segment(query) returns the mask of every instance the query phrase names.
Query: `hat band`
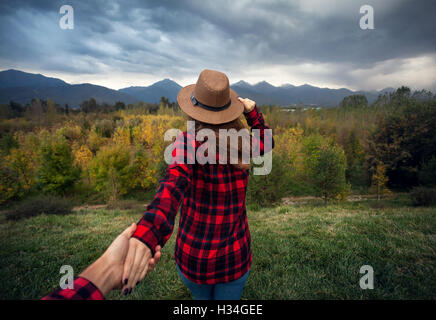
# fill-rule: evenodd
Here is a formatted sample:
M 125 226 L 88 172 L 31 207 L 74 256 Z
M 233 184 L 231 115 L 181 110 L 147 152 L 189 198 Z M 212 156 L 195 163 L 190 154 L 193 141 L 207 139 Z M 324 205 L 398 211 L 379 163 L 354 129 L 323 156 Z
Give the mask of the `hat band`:
M 229 102 L 223 106 L 219 107 L 214 107 L 206 105 L 200 102 L 195 98 L 194 93 L 192 93 L 191 96 L 191 100 L 192 104 L 200 107 L 207 110 L 216 112 L 224 110 L 228 108 L 231 104 L 231 100 L 229 100 Z

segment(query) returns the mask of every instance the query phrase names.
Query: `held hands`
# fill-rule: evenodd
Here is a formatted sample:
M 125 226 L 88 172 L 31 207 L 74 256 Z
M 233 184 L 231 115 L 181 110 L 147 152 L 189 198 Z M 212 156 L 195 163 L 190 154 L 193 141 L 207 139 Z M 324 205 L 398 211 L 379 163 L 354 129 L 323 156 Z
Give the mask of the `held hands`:
M 122 291 L 124 295 L 130 294 L 136 285 L 138 285 L 140 281 L 142 281 L 148 271 L 153 269 L 160 258 L 161 254 L 160 252 L 161 248 L 158 244 L 155 249 L 155 253 L 154 257 L 151 256 L 152 254 L 150 249 L 142 242 L 135 238 L 130 238 L 129 240 L 127 256 L 124 262 L 124 267 L 122 275 L 122 280 L 124 285 Z
M 244 98 L 238 97 L 238 99 L 244 106 L 244 113 L 248 113 L 252 111 L 256 105 L 255 101 L 251 100 L 247 98 Z
M 95 284 L 100 290 L 104 296 L 113 289 L 120 289 L 123 285 L 122 281 L 127 278 L 133 279 L 124 285 L 124 294 L 130 293 L 137 282 L 143 279 L 148 270 L 152 270 L 160 259 L 161 253 L 161 247 L 156 245 L 154 258 L 152 258 L 151 253 L 147 246 L 135 238 L 131 238 L 136 229 L 136 224 L 134 223 L 122 232 L 111 244 L 100 258 L 99 258 L 84 271 L 79 275 Z M 131 265 L 130 261 L 136 262 L 136 252 L 144 252 L 143 257 L 146 261 L 141 260 L 142 264 Z M 125 269 L 128 264 L 129 269 Z M 147 254 L 144 253 L 148 250 Z M 133 261 L 132 256 L 135 258 Z

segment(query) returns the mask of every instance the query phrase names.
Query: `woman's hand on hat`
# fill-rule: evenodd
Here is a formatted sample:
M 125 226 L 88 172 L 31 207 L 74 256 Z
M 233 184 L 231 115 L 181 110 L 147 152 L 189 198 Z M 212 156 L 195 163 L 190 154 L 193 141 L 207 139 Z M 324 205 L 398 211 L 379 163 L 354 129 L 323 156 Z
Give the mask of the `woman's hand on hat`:
M 248 113 L 252 111 L 256 105 L 255 101 L 251 100 L 247 98 L 244 98 L 238 97 L 238 99 L 244 106 L 244 113 Z

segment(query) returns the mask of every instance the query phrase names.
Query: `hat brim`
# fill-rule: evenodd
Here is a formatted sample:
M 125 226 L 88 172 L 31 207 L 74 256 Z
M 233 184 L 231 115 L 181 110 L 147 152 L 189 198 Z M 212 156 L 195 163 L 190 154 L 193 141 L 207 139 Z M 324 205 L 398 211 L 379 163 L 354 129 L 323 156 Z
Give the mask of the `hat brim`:
M 193 105 L 191 101 L 191 95 L 195 88 L 195 84 L 191 84 L 182 88 L 179 92 L 177 98 L 178 103 L 180 107 L 186 114 L 194 119 L 205 123 L 214 124 L 220 124 L 230 122 L 236 119 L 243 113 L 244 107 L 242 103 L 238 99 L 238 95 L 234 90 L 230 89 L 230 97 L 231 103 L 229 107 L 224 110 L 220 111 L 212 111 L 204 109 L 198 106 Z

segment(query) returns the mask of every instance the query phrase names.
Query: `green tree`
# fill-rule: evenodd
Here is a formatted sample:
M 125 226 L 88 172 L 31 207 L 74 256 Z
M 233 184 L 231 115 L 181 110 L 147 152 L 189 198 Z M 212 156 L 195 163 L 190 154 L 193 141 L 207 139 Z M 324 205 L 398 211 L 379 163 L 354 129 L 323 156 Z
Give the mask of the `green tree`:
M 422 185 L 430 187 L 436 187 L 436 155 L 433 155 L 431 159 L 423 164 L 419 172 L 419 181 Z
M 120 101 L 117 101 L 114 106 L 114 110 L 116 111 L 120 110 L 124 110 L 126 107 L 124 103 Z
M 361 187 L 367 184 L 367 177 L 365 165 L 364 150 L 363 146 L 356 134 L 354 130 L 353 130 L 345 141 L 345 145 L 344 149 L 347 161 L 346 179 L 351 185 Z
M 18 143 L 12 133 L 3 133 L 5 134 L 0 134 L 0 154 L 7 155 L 9 154 L 11 149 L 16 148 L 18 148 Z
M 41 144 L 40 151 L 41 164 L 38 170 L 38 185 L 42 188 L 43 192 L 48 193 L 63 195 L 73 186 L 80 176 L 80 169 L 79 169 L 73 165 L 73 156 L 69 145 L 64 137 L 55 136 L 55 137 L 47 139 Z
M 370 166 L 375 167 L 377 163 L 381 162 L 385 165 L 390 187 L 400 189 L 408 189 L 413 186 L 418 185 L 418 174 L 421 164 L 436 154 L 436 101 L 422 101 L 412 100 L 406 105 L 393 111 L 385 117 L 380 118 L 376 129 L 369 141 Z M 398 95 L 404 98 L 408 96 L 405 88 L 405 92 Z
M 324 204 L 327 205 L 328 201 L 332 199 L 339 199 L 344 197 L 349 187 L 346 182 L 345 174 L 346 170 L 346 158 L 343 149 L 332 141 L 328 141 L 313 150 L 307 157 L 306 162 L 309 176 L 313 184 L 316 195 L 322 197 L 324 200 Z
M 19 183 L 19 179 L 16 172 L 10 167 L 9 162 L 4 158 L 0 156 L 0 204 L 4 203 L 10 199 L 21 196 L 23 189 Z
M 288 182 L 287 169 L 288 171 L 287 160 L 282 155 L 274 154 L 271 172 L 267 175 L 251 175 L 249 181 L 247 191 L 247 203 L 256 204 L 262 206 L 270 206 L 280 201 L 286 194 L 286 183 Z M 251 171 L 253 169 L 252 165 Z
M 98 111 L 99 106 L 98 105 L 95 99 L 96 98 L 90 98 L 89 100 L 83 101 L 80 105 L 80 110 L 84 112 L 85 113 L 95 112 Z
M 368 101 L 366 97 L 367 96 L 357 94 L 355 95 L 346 96 L 339 105 L 340 108 L 350 108 L 367 107 L 368 105 Z

